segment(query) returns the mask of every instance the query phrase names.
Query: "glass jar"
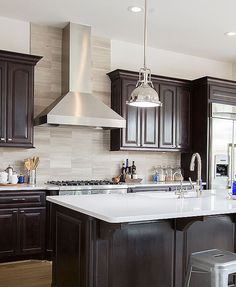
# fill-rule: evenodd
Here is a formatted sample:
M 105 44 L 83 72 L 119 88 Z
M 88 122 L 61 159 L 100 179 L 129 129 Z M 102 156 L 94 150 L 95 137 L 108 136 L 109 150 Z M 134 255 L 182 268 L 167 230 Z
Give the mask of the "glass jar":
M 173 170 L 169 165 L 166 170 L 166 181 L 169 182 L 169 181 L 173 181 Z
M 172 180 L 176 181 L 180 181 L 184 179 L 183 178 L 181 167 L 177 167 L 176 169 L 175 167 L 174 174 L 174 179 Z
M 160 182 L 164 182 L 166 179 L 166 168 L 164 167 L 160 167 L 160 165 L 158 169 L 157 169 L 159 174 Z

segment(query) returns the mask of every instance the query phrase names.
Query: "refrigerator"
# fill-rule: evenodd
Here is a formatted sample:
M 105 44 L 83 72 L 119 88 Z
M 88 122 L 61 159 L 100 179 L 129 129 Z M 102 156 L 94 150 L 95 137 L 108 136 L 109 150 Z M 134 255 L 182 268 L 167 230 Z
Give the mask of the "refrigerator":
M 216 103 L 212 103 L 211 108 L 210 129 L 211 133 L 210 138 L 209 165 L 209 170 L 210 188 L 215 189 L 227 188 L 231 188 L 233 182 L 236 174 L 236 106 L 222 104 Z

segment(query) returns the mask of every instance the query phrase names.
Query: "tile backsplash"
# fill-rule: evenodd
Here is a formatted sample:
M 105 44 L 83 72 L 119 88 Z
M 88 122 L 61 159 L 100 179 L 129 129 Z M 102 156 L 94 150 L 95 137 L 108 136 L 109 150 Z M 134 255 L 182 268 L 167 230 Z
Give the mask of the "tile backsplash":
M 23 160 L 27 158 L 35 155 L 40 157 L 40 164 L 37 173 L 38 182 L 44 182 L 48 180 L 78 179 L 110 179 L 114 176 L 119 174 L 122 163 L 125 159 L 135 160 L 137 168 L 138 175 L 146 180 L 150 180 L 153 169 L 156 165 L 177 166 L 180 164 L 180 153 L 176 152 L 169 153 L 141 152 L 112 152 L 109 150 L 110 146 L 110 131 L 105 131 L 79 127 L 62 126 L 60 127 L 35 127 L 34 136 L 35 136 L 34 149 L 0 148 L 0 169 L 5 169 L 10 163 L 17 172 L 24 172 L 23 167 Z M 31 24 L 31 53 L 43 56 L 43 58 L 38 64 L 36 68 L 35 79 L 35 115 L 47 106 L 61 94 L 61 57 L 62 29 L 37 25 Z M 110 69 L 110 40 L 92 36 L 92 71 L 93 93 L 96 96 L 109 106 L 110 104 L 110 82 L 106 74 Z

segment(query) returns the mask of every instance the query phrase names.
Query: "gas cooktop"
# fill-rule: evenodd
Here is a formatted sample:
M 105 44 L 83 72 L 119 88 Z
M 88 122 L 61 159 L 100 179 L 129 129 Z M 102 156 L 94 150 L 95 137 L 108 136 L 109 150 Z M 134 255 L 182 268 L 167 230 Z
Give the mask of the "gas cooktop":
M 109 185 L 115 185 L 117 184 L 113 182 L 108 180 L 67 180 L 65 181 L 48 181 L 48 185 L 49 184 L 60 186 L 92 186 Z

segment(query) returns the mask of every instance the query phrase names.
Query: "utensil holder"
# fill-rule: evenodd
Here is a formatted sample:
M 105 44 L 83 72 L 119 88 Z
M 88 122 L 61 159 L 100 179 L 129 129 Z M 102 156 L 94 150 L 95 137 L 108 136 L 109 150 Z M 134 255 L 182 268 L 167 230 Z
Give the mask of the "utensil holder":
M 37 184 L 36 183 L 36 170 L 29 170 L 28 177 L 28 184 L 33 185 Z

